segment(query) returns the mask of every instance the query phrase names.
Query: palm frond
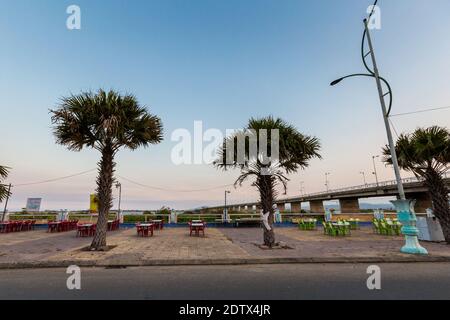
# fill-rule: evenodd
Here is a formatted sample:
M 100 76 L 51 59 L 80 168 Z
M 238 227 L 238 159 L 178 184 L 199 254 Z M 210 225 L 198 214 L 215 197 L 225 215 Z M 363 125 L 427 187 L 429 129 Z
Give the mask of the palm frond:
M 129 94 L 121 95 L 117 92 L 100 90 L 96 93 L 87 92 L 62 98 L 56 110 L 51 110 L 54 135 L 58 144 L 67 146 L 69 150 L 79 151 L 86 147 L 102 150 L 107 142 L 116 152 L 119 148 L 124 147 L 132 150 L 161 142 L 163 138 L 163 127 L 160 119 L 156 116 L 149 113 L 145 107 L 140 105 L 135 97 Z

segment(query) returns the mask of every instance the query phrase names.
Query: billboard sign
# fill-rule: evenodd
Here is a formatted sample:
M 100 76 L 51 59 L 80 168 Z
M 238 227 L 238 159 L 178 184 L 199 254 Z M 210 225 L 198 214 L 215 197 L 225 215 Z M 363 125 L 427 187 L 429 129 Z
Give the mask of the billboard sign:
M 28 212 L 39 212 L 42 200 L 42 198 L 29 198 L 27 199 L 26 210 Z
M 98 199 L 96 194 L 91 194 L 90 197 L 90 213 L 98 213 Z

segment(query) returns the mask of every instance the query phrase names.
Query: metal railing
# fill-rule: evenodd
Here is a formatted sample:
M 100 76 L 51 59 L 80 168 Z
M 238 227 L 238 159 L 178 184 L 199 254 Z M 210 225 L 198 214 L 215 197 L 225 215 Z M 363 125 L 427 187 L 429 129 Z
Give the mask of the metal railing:
M 277 202 L 286 202 L 309 198 L 326 195 L 331 195 L 339 193 L 358 190 L 365 191 L 363 190 L 375 189 L 379 188 L 397 186 L 397 180 L 390 180 L 388 181 L 383 181 L 378 183 L 374 183 L 362 185 L 346 187 L 327 191 L 312 193 L 305 195 L 298 196 L 281 199 Z M 421 177 L 410 177 L 401 180 L 403 184 L 407 184 L 423 182 L 425 179 Z M 243 206 L 248 204 L 257 203 L 257 201 L 252 202 L 237 204 L 230 204 L 230 206 Z M 445 172 L 443 175 L 443 178 L 446 179 L 450 178 L 449 172 Z

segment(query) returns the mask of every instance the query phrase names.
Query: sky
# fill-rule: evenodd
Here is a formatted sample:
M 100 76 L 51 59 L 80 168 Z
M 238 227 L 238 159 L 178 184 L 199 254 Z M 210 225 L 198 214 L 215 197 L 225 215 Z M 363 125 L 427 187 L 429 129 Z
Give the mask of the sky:
M 158 145 L 132 152 L 123 149 L 117 156 L 117 178 L 122 184 L 122 209 L 155 209 L 165 206 L 182 209 L 223 203 L 224 185 L 231 185 L 239 175 L 238 171 L 221 172 L 209 165 L 175 165 L 171 160 L 171 151 L 178 142 L 171 140 L 171 133 L 180 128 L 193 132 L 194 121 L 202 121 L 204 129 L 216 128 L 222 131 L 244 127 L 249 118 L 271 115 L 284 119 L 306 134 L 318 137 L 322 144 L 322 160 L 313 160 L 308 168 L 290 176 L 287 196 L 299 195 L 302 180 L 305 193 L 324 191 L 325 172 L 330 172 L 329 183 L 331 189 L 363 184 L 362 170 L 368 183 L 374 182 L 372 155 L 379 155 L 387 141 L 375 83 L 372 79 L 350 79 L 335 87 L 328 86 L 331 81 L 346 74 L 364 72 L 360 56 L 360 46 L 363 27 L 362 20 L 371 1 L 359 0 L 330 1 L 326 0 L 196 0 L 126 1 L 0 0 L 0 97 L 0 164 L 13 168 L 7 181 L 15 185 L 9 207 L 13 211 L 24 207 L 28 197 L 43 197 L 43 209 L 88 209 L 89 194 L 95 191 L 95 171 L 60 181 L 26 186 L 21 185 L 75 174 L 96 168 L 100 154 L 92 149 L 74 153 L 55 143 L 49 110 L 56 107 L 61 97 L 101 88 L 134 94 L 142 105 L 161 118 L 164 126 L 164 141 Z M 381 29 L 372 31 L 380 72 L 391 83 L 394 93 L 393 114 L 450 106 L 450 40 L 448 36 L 450 4 L 449 0 L 380 0 Z M 391 118 L 397 133 L 410 132 L 419 127 L 437 125 L 450 127 L 449 109 Z M 240 188 L 230 188 L 229 202 L 234 203 L 257 200 L 257 193 L 249 183 Z M 70 30 L 66 27 L 67 7 L 74 4 L 81 8 L 81 30 Z M 394 180 L 393 171 L 378 159 L 376 165 L 380 180 Z M 403 172 L 402 177 L 409 177 L 412 173 Z

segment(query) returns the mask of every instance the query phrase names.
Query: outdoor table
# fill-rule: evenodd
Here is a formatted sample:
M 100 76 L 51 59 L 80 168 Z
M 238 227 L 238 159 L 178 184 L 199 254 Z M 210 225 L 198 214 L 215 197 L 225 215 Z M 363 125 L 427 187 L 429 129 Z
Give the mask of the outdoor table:
M 137 233 L 142 235 L 142 237 L 148 237 L 150 233 L 151 236 L 153 236 L 153 234 L 154 224 L 152 223 L 144 223 L 136 225 L 137 229 Z
M 114 220 L 108 220 L 107 225 L 108 232 L 109 231 L 113 230 L 112 229 L 112 225 L 114 222 Z
M 61 231 L 60 228 L 61 222 L 48 222 L 48 231 L 46 231 L 51 233 L 55 232 L 59 232 Z
M 0 225 L 0 233 L 5 233 L 9 232 L 9 228 L 8 228 L 10 224 L 9 222 L 1 222 Z
M 156 229 L 158 230 L 162 230 L 164 226 L 163 227 L 164 223 L 163 220 L 152 220 L 151 222 L 154 224 Z
M 190 236 L 192 236 L 192 233 L 195 232 L 195 235 L 197 236 L 201 235 L 200 234 L 201 231 L 204 237 L 205 235 L 205 231 L 204 233 L 205 225 L 204 223 L 200 223 L 196 222 L 198 223 L 192 223 L 188 226 L 190 226 Z
M 350 223 L 346 222 L 347 223 L 332 223 L 333 226 L 350 226 Z
M 342 235 L 350 234 L 350 223 L 346 222 L 345 223 L 341 222 L 341 223 L 334 222 L 333 224 L 332 222 L 333 227 L 337 227 L 338 233 L 338 235 L 342 233 Z
M 348 221 L 350 224 L 350 226 L 352 230 L 357 230 L 359 229 L 359 225 L 360 221 L 359 219 L 351 219 Z
M 78 230 L 77 235 L 78 236 L 86 237 L 89 236 L 90 230 L 93 226 L 93 224 L 79 224 L 77 227 Z

